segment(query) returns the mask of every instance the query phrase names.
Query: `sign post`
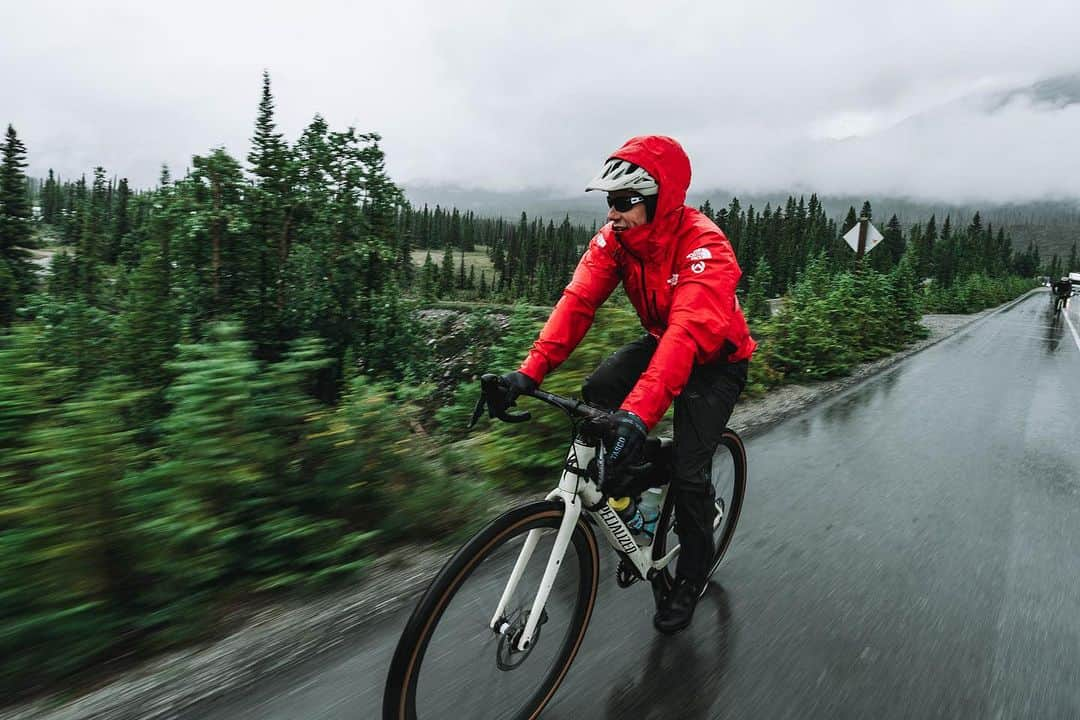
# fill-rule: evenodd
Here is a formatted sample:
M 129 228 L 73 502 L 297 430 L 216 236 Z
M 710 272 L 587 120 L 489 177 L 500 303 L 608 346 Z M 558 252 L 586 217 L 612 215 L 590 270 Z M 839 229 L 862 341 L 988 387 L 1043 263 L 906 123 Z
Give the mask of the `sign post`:
M 864 255 L 875 247 L 883 240 L 883 236 L 864 214 L 860 217 L 858 225 L 850 229 L 844 236 L 844 240 L 856 253 L 856 261 L 860 260 Z

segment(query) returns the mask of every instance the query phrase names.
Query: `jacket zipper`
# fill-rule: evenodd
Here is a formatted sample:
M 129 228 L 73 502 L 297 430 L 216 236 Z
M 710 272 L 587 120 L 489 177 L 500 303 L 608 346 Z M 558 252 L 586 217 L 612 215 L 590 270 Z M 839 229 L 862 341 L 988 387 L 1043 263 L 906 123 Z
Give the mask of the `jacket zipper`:
M 659 324 L 655 314 L 655 290 L 654 293 L 653 302 L 650 306 L 648 295 L 649 291 L 647 287 L 647 279 L 644 261 L 638 258 L 641 274 L 642 303 L 651 323 L 655 326 Z
M 644 260 L 631 251 L 621 242 L 616 234 L 616 240 L 626 253 L 638 262 L 640 270 L 642 303 L 644 309 L 648 320 L 656 327 L 660 326 L 659 314 L 656 304 L 655 290 L 652 291 L 652 303 L 649 302 L 649 291 L 647 287 L 647 278 Z

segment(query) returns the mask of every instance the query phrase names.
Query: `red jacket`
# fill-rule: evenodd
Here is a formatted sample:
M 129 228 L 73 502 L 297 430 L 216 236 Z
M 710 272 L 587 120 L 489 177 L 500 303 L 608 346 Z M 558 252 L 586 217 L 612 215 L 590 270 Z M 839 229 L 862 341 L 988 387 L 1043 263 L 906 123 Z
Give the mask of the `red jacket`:
M 715 224 L 694 208 L 684 205 L 691 174 L 689 159 L 677 141 L 661 136 L 644 136 L 631 139 L 613 155 L 646 168 L 660 186 L 654 221 L 616 234 L 610 222 L 592 239 L 573 276 L 519 370 L 539 383 L 569 356 L 590 327 L 596 311 L 621 281 L 645 329 L 660 341 L 649 365 L 620 407 L 639 416 L 652 429 L 684 387 L 695 365 L 717 361 L 736 362 L 749 358 L 756 347 L 734 293 L 741 273 L 729 241 Z

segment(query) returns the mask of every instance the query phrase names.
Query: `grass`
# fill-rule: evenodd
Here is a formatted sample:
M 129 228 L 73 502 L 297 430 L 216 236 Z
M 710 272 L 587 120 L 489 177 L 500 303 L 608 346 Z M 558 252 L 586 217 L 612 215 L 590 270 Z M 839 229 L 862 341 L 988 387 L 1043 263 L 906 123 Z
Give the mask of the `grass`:
M 470 272 L 469 267 L 475 267 L 475 274 L 478 283 L 482 271 L 486 274 L 487 282 L 490 284 L 495 275 L 493 264 L 487 254 L 487 248 L 483 246 L 476 246 L 476 250 L 464 253 L 465 257 L 466 273 Z M 426 249 L 412 250 L 412 259 L 415 267 L 419 268 L 423 266 L 427 253 L 430 251 Z M 445 250 L 439 249 L 430 250 L 432 259 L 435 264 L 441 266 Z M 461 262 L 461 252 L 455 252 L 454 257 L 455 273 L 457 273 Z

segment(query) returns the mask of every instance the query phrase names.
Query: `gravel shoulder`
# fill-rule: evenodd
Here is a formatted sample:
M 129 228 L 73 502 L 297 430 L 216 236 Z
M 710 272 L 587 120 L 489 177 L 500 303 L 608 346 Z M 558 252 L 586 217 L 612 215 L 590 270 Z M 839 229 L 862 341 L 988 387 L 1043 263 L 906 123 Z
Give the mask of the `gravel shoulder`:
M 202 703 L 242 691 L 267 677 L 347 643 L 374 620 L 401 607 L 424 588 L 453 550 L 441 546 L 413 546 L 402 548 L 378 559 L 357 588 L 298 605 L 283 604 L 266 607 L 226 638 L 158 658 L 73 701 L 54 697 L 0 712 L 0 720 L 154 720 L 177 717 Z M 925 315 L 921 322 L 929 331 L 928 337 L 895 355 L 859 366 L 850 376 L 828 382 L 782 386 L 759 398 L 740 402 L 729 424 L 746 437 L 753 435 L 899 363 L 906 358 L 949 337 L 974 322 L 1018 301 L 970 315 Z

